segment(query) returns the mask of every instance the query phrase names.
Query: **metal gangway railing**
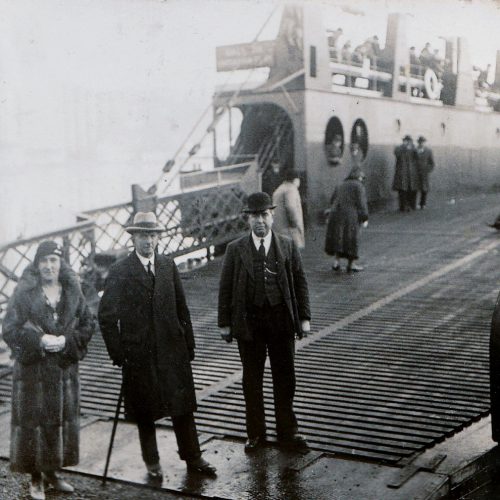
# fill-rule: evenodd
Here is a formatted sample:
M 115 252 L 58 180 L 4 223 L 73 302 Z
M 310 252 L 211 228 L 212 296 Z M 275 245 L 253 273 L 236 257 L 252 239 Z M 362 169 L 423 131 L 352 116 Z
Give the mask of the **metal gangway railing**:
M 222 245 L 241 235 L 246 227 L 241 215 L 247 193 L 260 188 L 260 177 L 257 158 L 247 162 L 214 170 L 189 174 L 181 178 L 181 192 L 153 199 L 151 209 L 155 210 L 159 221 L 167 228 L 157 248 L 161 253 L 176 257 Z M 0 247 L 0 319 L 4 315 L 6 305 L 25 267 L 33 260 L 38 244 L 45 239 L 53 239 L 62 246 L 64 258 L 76 272 L 83 276 L 93 264 L 95 254 L 130 249 L 132 245 L 130 235 L 124 230 L 133 218 L 134 202 L 127 202 L 84 212 L 78 216 L 78 222 L 66 228 L 11 242 Z

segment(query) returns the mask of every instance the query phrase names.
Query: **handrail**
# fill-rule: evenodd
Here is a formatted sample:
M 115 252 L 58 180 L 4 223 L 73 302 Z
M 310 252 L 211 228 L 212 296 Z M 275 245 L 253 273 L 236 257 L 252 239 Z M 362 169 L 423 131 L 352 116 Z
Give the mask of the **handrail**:
M 28 244 L 37 241 L 63 236 L 75 231 L 81 231 L 85 229 L 92 229 L 95 224 L 93 220 L 85 220 L 87 221 L 80 222 L 68 227 L 44 233 L 39 234 L 28 238 L 20 238 L 6 244 L 0 245 L 0 252 L 3 252 L 13 247 Z

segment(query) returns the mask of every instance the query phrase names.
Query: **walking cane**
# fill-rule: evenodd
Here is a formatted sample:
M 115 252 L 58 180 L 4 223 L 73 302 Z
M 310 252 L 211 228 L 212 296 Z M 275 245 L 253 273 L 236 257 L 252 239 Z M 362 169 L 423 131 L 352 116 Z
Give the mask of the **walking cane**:
M 110 441 L 108 449 L 105 467 L 102 480 L 102 486 L 105 486 L 107 477 L 108 469 L 112 451 L 112 449 L 116 432 L 117 425 L 123 397 L 123 380 L 121 385 L 115 413 L 112 430 Z

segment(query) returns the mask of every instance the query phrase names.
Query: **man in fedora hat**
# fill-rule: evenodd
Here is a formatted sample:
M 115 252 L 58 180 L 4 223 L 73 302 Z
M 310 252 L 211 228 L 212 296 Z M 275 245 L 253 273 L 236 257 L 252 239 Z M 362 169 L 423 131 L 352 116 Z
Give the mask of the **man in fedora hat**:
M 167 416 L 171 417 L 181 459 L 186 461 L 188 470 L 208 475 L 215 476 L 215 468 L 202 458 L 193 414 L 196 408 L 195 390 L 190 362 L 194 359 L 195 344 L 191 320 L 179 274 L 172 259 L 155 251 L 161 234 L 165 229 L 157 220 L 154 213 L 139 212 L 134 216 L 133 224 L 125 229 L 132 235 L 135 250 L 125 258 L 115 263 L 110 269 L 99 308 L 98 316 L 102 334 L 109 354 L 114 364 L 123 367 L 123 386 L 126 414 L 137 423 L 143 459 L 150 478 L 162 478 L 154 421 Z
M 268 194 L 258 192 L 249 195 L 245 210 L 251 231 L 228 245 L 225 256 L 220 281 L 218 319 L 222 338 L 228 342 L 236 338 L 243 368 L 243 389 L 246 408 L 246 424 L 248 439 L 245 446 L 247 452 L 253 451 L 265 442 L 266 430 L 263 391 L 263 377 L 267 350 L 269 355 L 273 380 L 277 438 L 281 444 L 290 448 L 307 449 L 307 442 L 298 432 L 297 421 L 293 408 L 293 401 L 295 388 L 294 351 L 295 337 L 301 338 L 304 332 L 310 331 L 310 309 L 307 283 L 298 248 L 293 241 L 272 231 L 274 207 Z
M 419 206 L 420 209 L 425 209 L 427 198 L 427 194 L 429 190 L 429 173 L 433 170 L 435 165 L 432 151 L 429 147 L 425 146 L 426 140 L 424 136 L 420 136 L 417 141 L 418 145 L 416 149 L 416 159 L 419 178 L 420 195 Z

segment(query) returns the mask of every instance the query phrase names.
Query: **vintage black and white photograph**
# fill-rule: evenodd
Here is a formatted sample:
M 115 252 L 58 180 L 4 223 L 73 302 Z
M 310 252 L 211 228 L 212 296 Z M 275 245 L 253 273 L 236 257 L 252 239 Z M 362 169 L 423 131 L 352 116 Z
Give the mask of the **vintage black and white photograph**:
M 1 500 L 114 499 L 329 500 L 500 500 L 500 212 L 500 0 L 0 0 L 0 496 Z

